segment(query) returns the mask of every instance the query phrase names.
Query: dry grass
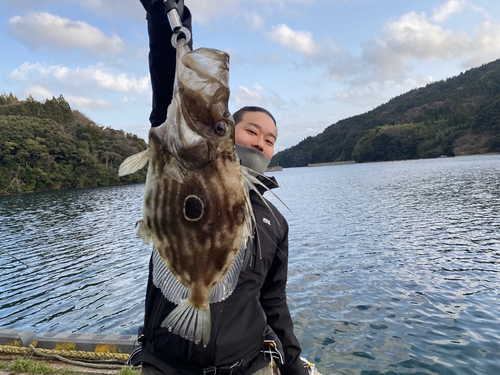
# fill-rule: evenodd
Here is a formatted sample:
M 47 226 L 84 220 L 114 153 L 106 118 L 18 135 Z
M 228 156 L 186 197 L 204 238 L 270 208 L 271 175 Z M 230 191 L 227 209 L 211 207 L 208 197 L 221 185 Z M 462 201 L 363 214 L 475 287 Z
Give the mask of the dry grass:
M 15 375 L 19 374 L 38 375 L 42 374 L 53 375 L 138 375 L 141 373 L 138 369 L 125 366 L 120 370 L 99 369 L 88 367 L 84 367 L 67 364 L 62 362 L 41 360 L 33 357 L 19 357 L 15 358 L 4 358 L 0 357 L 0 375 Z

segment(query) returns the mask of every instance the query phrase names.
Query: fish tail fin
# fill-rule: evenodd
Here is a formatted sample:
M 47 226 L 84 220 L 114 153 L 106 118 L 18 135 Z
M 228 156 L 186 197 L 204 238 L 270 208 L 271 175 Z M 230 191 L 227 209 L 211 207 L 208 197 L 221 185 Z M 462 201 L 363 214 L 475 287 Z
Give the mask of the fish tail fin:
M 168 328 L 171 332 L 196 343 L 200 343 L 202 341 L 204 346 L 206 347 L 210 339 L 211 327 L 211 317 L 209 308 L 201 310 L 194 307 L 187 298 L 173 310 L 164 320 L 161 325 L 163 327 Z

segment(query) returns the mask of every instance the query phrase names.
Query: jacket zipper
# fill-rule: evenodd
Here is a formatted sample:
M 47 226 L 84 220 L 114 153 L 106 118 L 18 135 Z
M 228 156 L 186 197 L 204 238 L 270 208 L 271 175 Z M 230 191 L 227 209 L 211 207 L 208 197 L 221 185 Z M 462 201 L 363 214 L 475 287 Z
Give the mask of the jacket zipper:
M 220 307 L 217 312 L 214 326 L 212 326 L 212 332 L 217 333 L 218 333 L 218 328 L 220 323 L 220 319 L 222 315 L 223 305 L 224 307 L 224 301 L 220 301 Z M 211 341 L 209 345 L 209 354 L 208 358 L 211 363 L 214 364 L 214 361 L 215 362 L 213 357 L 214 353 L 215 344 L 217 340 L 217 337 L 213 337 L 209 340 Z
M 154 329 L 157 325 L 159 313 L 160 313 L 164 300 L 165 299 L 161 298 L 157 309 L 156 310 L 154 318 L 153 323 L 149 329 L 150 329 L 150 333 L 151 341 L 150 341 L 154 346 L 154 333 L 155 329 Z

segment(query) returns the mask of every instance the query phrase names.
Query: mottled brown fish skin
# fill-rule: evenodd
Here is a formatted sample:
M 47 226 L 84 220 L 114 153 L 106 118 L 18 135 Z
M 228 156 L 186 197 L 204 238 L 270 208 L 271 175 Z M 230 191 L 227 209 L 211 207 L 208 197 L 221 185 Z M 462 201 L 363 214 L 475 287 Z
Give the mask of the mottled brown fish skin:
M 201 342 L 206 346 L 210 338 L 211 324 L 209 303 L 220 301 L 228 297 L 235 288 L 243 258 L 246 242 L 251 235 L 253 214 L 251 209 L 246 180 L 237 157 L 234 142 L 234 121 L 228 110 L 229 90 L 229 56 L 221 51 L 202 48 L 192 52 L 182 39 L 177 46 L 176 85 L 165 123 L 150 130 L 148 151 L 129 158 L 123 163 L 122 176 L 144 166 L 148 157 L 149 163 L 143 209 L 143 217 L 137 234 L 148 244 L 153 242 L 158 253 L 154 253 L 153 270 L 153 281 L 168 300 L 178 305 L 163 321 L 160 325 L 189 340 Z
M 164 153 L 154 151 L 159 145 L 150 142 L 150 150 L 153 151 L 150 167 L 156 171 L 154 181 L 148 188 L 144 204 L 143 217 L 152 237 L 156 247 L 167 266 L 183 285 L 191 289 L 191 301 L 194 306 L 201 309 L 207 302 L 208 291 L 225 273 L 233 261 L 241 246 L 243 225 L 245 218 L 244 210 L 246 197 L 241 182 L 241 171 L 238 167 L 238 162 L 233 152 L 224 153 L 200 170 L 189 174 L 181 184 L 161 172 L 169 156 Z M 199 210 L 194 208 L 195 214 L 186 211 L 186 201 L 201 204 L 202 214 L 198 219 L 196 214 Z

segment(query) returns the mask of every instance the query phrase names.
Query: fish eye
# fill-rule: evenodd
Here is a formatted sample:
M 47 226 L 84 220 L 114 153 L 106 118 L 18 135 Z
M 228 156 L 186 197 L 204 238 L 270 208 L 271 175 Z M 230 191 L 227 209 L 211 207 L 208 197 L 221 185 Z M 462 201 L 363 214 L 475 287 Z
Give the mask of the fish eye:
M 227 132 L 228 127 L 225 121 L 219 121 L 215 124 L 214 129 L 214 131 L 216 135 L 221 136 L 225 135 Z

